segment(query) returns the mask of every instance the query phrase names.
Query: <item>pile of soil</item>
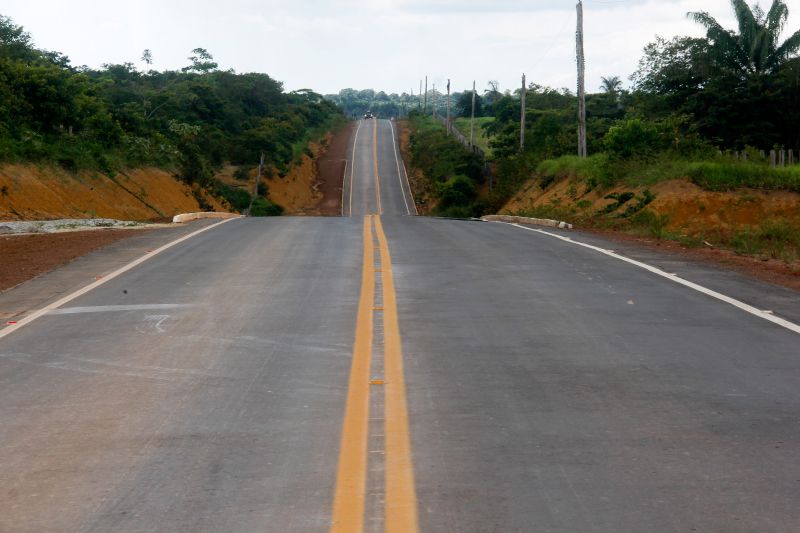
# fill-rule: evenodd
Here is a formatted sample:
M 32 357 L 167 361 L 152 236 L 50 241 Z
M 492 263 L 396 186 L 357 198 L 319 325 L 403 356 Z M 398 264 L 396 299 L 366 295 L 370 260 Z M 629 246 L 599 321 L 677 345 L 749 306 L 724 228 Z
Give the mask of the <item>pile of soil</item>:
M 0 237 L 0 256 L 2 260 L 0 267 L 0 291 L 8 289 L 28 280 L 55 269 L 95 250 L 147 230 L 94 230 L 47 234 L 19 235 Z

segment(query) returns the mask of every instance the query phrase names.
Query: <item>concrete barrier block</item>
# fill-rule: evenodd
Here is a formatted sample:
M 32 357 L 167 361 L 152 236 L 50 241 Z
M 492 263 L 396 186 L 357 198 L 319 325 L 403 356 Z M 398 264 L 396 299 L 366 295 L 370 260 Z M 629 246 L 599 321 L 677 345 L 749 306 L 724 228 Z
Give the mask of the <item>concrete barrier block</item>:
M 564 229 L 573 229 L 573 225 L 565 222 L 548 219 L 544 219 L 504 215 L 488 215 L 481 218 L 481 220 L 489 222 L 501 222 L 515 224 L 523 224 Z
M 188 213 L 176 215 L 173 218 L 173 223 L 184 223 L 201 219 L 220 219 L 239 218 L 242 216 L 234 213 L 220 212 L 201 212 L 197 213 Z

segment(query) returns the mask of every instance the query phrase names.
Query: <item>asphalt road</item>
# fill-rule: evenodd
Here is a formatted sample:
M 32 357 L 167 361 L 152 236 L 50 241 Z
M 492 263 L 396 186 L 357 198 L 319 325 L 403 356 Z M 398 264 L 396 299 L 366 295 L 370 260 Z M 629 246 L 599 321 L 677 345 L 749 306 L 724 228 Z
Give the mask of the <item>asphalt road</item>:
M 416 218 L 401 162 L 395 159 L 391 121 L 362 121 L 346 173 L 343 218 L 238 219 L 213 227 L 162 252 L 27 324 L 0 330 L 0 531 L 415 531 L 443 532 L 588 531 L 797 531 L 800 520 L 800 334 L 758 316 L 621 260 L 552 236 L 558 234 L 605 247 L 613 246 L 578 232 L 537 233 L 504 224 Z M 702 266 L 658 256 L 636 258 L 791 321 L 800 316 L 800 300 L 795 293 Z M 74 267 L 0 295 L 0 313 L 12 302 L 18 312 L 25 294 L 52 295 L 52 300 L 28 305 L 35 310 L 72 291 L 79 271 Z M 119 248 L 84 259 L 84 271 L 119 266 Z

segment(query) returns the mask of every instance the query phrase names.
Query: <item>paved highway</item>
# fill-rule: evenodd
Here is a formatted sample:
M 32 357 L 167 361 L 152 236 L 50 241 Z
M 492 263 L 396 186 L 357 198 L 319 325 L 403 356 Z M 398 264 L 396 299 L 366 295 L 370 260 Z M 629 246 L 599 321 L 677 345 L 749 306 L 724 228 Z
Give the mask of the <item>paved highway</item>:
M 512 225 L 416 217 L 401 161 L 395 158 L 396 133 L 391 122 L 366 120 L 360 123 L 346 172 L 342 218 L 240 219 L 140 241 L 143 263 L 113 273 L 135 254 L 115 247 L 81 261 L 84 273 L 107 269 L 91 290 L 72 293 L 78 271 L 67 269 L 0 295 L 0 310 L 31 295 L 52 297 L 32 305 L 29 317 L 0 330 L 0 531 L 395 531 L 399 532 L 656 531 L 796 531 L 800 522 L 800 340 L 800 302 L 795 293 L 666 257 L 636 251 L 637 265 L 600 251 L 614 246 L 578 232 L 532 231 Z

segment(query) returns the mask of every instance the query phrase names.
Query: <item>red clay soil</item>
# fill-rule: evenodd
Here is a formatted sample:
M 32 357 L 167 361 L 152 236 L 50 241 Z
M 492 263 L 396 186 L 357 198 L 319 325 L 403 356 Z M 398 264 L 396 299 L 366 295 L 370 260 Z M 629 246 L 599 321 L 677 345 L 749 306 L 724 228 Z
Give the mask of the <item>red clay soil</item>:
M 141 235 L 140 231 L 107 229 L 103 230 L 85 231 L 50 234 L 17 235 L 0 237 L 0 287 L 0 291 L 8 289 L 28 280 L 55 269 L 97 249 L 134 235 Z
M 351 123 L 333 135 L 324 153 L 317 160 L 318 179 L 317 184 L 323 196 L 317 207 L 319 214 L 329 216 L 341 216 L 343 179 L 346 167 L 347 155 L 355 124 Z
M 766 260 L 738 254 L 732 251 L 713 248 L 690 248 L 673 241 L 649 239 L 615 231 L 592 228 L 581 228 L 581 230 L 601 236 L 609 240 L 624 243 L 632 244 L 665 253 L 681 256 L 689 260 L 707 264 L 736 272 L 749 277 L 798 291 L 800 291 L 800 266 L 796 263 L 788 264 L 784 261 L 773 259 Z

